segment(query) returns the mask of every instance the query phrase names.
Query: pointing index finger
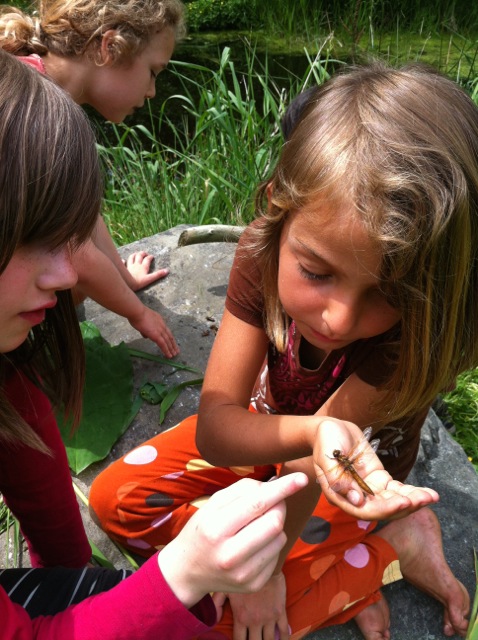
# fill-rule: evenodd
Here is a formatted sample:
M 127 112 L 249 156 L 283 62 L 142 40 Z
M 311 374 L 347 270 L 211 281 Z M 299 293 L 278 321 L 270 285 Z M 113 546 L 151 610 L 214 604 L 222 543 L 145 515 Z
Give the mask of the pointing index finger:
M 229 493 L 220 511 L 220 517 L 222 525 L 222 531 L 224 535 L 233 535 L 253 521 L 261 516 L 286 498 L 292 495 L 307 485 L 308 479 L 304 473 L 296 472 L 276 479 L 270 483 L 247 479 L 242 480 L 227 489 Z

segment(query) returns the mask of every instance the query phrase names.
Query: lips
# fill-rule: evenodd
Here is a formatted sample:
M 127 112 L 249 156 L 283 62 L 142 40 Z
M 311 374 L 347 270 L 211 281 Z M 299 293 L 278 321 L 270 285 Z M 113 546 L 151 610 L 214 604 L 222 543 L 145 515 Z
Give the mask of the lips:
M 23 319 L 33 326 L 40 324 L 45 320 L 46 312 L 47 309 L 52 308 L 56 305 L 56 300 L 48 304 L 43 307 L 30 311 L 23 312 L 19 314 Z
M 33 311 L 20 313 L 20 316 L 30 324 L 34 326 L 44 321 L 46 313 L 46 309 L 44 308 Z

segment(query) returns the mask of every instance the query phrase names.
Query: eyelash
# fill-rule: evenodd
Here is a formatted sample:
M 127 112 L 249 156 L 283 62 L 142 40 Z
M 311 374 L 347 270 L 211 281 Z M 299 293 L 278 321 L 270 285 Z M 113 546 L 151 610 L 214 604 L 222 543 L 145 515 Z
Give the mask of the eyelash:
M 307 270 L 301 265 L 299 263 L 298 267 L 301 274 L 305 279 L 309 280 L 322 282 L 327 280 L 331 277 L 330 276 L 326 274 L 316 274 L 311 272 Z

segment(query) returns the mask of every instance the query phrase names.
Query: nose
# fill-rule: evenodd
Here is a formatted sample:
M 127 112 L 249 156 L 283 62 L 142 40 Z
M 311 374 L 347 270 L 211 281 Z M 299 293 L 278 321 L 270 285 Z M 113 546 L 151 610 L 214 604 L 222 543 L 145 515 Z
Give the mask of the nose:
M 43 261 L 43 267 L 38 278 L 38 287 L 44 290 L 56 291 L 69 289 L 75 286 L 78 280 L 78 274 L 72 263 L 71 247 L 66 246 L 54 251 L 46 252 Z
M 155 97 L 156 93 L 156 79 L 153 77 L 151 77 L 151 80 L 149 85 L 148 90 L 145 96 L 145 99 L 151 99 Z
M 329 337 L 335 339 L 345 338 L 356 328 L 359 321 L 360 312 L 358 302 L 347 296 L 338 298 L 329 299 L 327 306 L 323 312 L 322 317 L 328 328 L 330 333 Z

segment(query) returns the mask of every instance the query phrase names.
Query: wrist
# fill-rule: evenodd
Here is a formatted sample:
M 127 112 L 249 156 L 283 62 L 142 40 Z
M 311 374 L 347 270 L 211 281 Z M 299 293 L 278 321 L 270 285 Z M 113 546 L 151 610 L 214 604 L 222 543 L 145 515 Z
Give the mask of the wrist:
M 195 577 L 190 565 L 184 555 L 184 550 L 178 549 L 174 549 L 174 541 L 166 546 L 157 556 L 158 566 L 165 580 L 176 597 L 185 607 L 189 609 L 202 599 L 206 594 L 208 590 L 203 587 L 196 584 Z

